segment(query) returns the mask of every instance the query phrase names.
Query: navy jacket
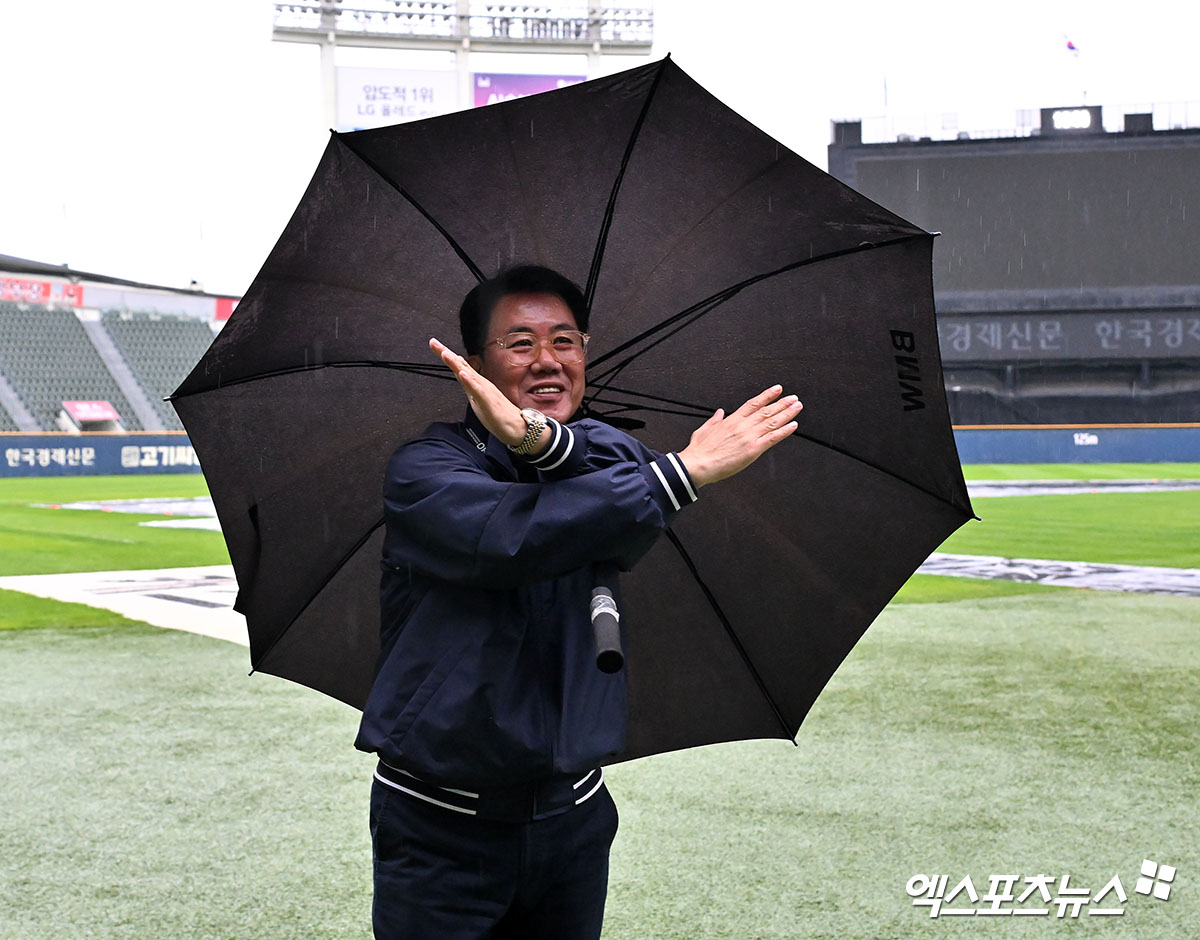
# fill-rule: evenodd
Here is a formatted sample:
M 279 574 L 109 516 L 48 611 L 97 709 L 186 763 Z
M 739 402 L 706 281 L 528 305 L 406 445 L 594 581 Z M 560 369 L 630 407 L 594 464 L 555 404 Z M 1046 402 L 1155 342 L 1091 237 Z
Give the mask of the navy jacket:
M 441 785 L 487 789 L 589 771 L 623 747 L 626 724 L 625 672 L 608 675 L 597 669 L 589 606 L 598 563 L 613 563 L 626 570 L 643 555 L 680 509 L 697 498 L 694 486 L 676 455 L 657 454 L 623 432 L 588 418 L 565 426 L 552 421 L 552 445 L 533 462 L 512 455 L 469 411 L 465 423 L 434 425 L 398 449 L 388 465 L 384 489 L 386 529 L 383 553 L 381 651 L 376 681 L 364 710 L 356 747 L 377 754 L 389 764 Z M 623 628 L 654 629 L 654 624 L 622 624 Z

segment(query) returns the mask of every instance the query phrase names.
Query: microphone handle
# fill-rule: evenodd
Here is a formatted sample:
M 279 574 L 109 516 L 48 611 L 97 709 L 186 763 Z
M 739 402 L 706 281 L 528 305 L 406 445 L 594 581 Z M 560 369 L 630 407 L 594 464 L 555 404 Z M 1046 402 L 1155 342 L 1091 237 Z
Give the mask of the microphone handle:
M 596 661 L 598 669 L 607 674 L 617 673 L 623 666 L 624 658 L 622 648 L 619 621 L 619 612 L 611 590 L 603 584 L 597 584 L 592 592 L 590 608 L 596 651 Z

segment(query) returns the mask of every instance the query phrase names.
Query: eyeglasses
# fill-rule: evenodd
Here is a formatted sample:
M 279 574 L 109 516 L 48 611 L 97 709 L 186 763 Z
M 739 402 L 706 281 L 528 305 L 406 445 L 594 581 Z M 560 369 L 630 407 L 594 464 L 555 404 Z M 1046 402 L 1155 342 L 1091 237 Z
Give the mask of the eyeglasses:
M 510 364 L 518 366 L 526 366 L 532 364 L 539 357 L 542 346 L 547 346 L 556 360 L 564 364 L 571 364 L 583 361 L 590 335 L 574 330 L 561 330 L 553 332 L 544 339 L 527 332 L 513 332 L 491 341 L 487 345 L 497 344 L 504 352 L 505 357 Z

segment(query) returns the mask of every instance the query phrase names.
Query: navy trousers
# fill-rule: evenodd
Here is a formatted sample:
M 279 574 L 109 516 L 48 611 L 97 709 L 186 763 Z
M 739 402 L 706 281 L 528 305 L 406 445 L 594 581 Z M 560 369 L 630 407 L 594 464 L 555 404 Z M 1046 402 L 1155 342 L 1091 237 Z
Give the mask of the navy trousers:
M 373 927 L 376 940 L 596 940 L 600 936 L 607 891 L 609 852 L 618 827 L 617 809 L 605 786 L 579 805 L 555 815 L 526 822 L 502 822 L 459 813 L 417 799 L 375 780 L 372 787 L 370 820 L 374 859 Z

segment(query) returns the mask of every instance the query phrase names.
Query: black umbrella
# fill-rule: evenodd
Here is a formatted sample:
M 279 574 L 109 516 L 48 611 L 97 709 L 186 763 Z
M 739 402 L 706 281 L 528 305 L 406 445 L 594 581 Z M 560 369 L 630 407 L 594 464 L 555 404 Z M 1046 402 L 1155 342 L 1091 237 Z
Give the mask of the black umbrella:
M 716 407 L 732 408 L 774 381 L 805 401 L 799 432 L 736 477 L 709 488 L 623 582 L 625 647 L 631 715 L 628 757 L 724 740 L 793 736 L 833 671 L 900 586 L 942 540 L 972 515 L 948 419 L 933 312 L 930 235 L 835 181 L 726 108 L 668 59 L 559 91 L 394 127 L 333 135 L 304 198 L 235 313 L 173 399 L 204 467 L 239 583 L 238 609 L 248 618 L 252 664 L 361 707 L 371 683 L 377 650 L 382 471 L 393 448 L 435 420 L 459 420 L 465 408 L 460 390 L 425 345 L 430 335 L 457 343 L 457 305 L 473 283 L 514 262 L 545 263 L 584 285 L 592 311 L 588 407 L 660 450 L 677 450 Z

